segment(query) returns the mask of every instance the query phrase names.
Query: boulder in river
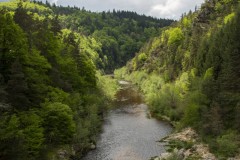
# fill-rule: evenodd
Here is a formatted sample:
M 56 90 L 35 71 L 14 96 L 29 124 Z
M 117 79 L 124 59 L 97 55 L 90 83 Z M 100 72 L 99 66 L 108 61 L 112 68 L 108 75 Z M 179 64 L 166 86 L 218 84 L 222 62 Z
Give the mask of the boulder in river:
M 90 149 L 92 150 L 96 149 L 96 145 L 92 143 L 91 142 Z

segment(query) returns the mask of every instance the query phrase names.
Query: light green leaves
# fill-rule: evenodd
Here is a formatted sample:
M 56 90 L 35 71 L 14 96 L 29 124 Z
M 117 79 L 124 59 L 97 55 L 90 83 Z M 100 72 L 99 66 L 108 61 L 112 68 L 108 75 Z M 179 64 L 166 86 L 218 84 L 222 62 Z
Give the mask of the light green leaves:
M 168 37 L 168 46 L 175 45 L 179 45 L 179 44 L 184 37 L 183 34 L 182 30 L 178 27 L 176 28 L 172 28 L 166 31 L 168 35 L 169 39 Z

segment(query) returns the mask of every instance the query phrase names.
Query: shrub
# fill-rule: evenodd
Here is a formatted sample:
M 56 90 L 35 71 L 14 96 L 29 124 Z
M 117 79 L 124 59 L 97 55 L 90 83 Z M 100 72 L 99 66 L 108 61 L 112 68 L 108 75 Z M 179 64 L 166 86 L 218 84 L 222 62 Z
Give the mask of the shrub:
M 230 157 L 235 155 L 235 153 L 237 153 L 239 146 L 238 136 L 237 132 L 231 130 L 229 131 L 221 136 L 220 135 L 217 139 L 217 147 L 218 151 L 217 151 L 218 153 L 217 154 L 223 157 Z
M 181 29 L 177 27 L 178 28 L 173 28 L 167 31 L 169 32 L 167 32 L 169 36 L 168 42 L 168 46 L 175 45 L 179 45 L 179 44 L 182 40 L 184 38 L 183 33 Z
M 51 103 L 43 107 L 43 116 L 44 120 L 43 125 L 45 129 L 45 138 L 46 136 L 48 142 L 51 142 L 56 144 L 60 144 L 69 143 L 71 140 L 75 131 L 75 124 L 73 120 L 73 114 L 71 108 L 67 105 L 57 102 L 53 103 Z

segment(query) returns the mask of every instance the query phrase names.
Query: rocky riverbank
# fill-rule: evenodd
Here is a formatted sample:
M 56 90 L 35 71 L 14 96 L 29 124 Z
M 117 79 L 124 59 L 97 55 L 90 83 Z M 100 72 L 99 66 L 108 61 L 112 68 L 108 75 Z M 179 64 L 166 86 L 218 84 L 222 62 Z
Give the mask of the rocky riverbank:
M 171 135 L 162 139 L 161 142 L 163 142 L 167 143 L 168 151 L 169 152 L 163 153 L 158 157 L 153 158 L 153 160 L 169 160 L 167 159 L 176 160 L 192 159 L 211 160 L 217 160 L 217 159 L 209 150 L 208 145 L 199 142 L 197 133 L 192 129 L 190 128 L 186 128 L 180 132 L 171 134 Z
M 176 133 L 174 133 L 160 140 L 160 142 L 162 142 L 166 143 L 167 151 L 166 153 L 162 153 L 160 156 L 152 158 L 151 160 L 218 160 L 218 159 L 214 154 L 210 153 L 208 145 L 201 142 L 197 133 L 191 128 L 186 128 L 181 131 Z M 238 156 L 231 158 L 226 159 L 228 160 L 240 160 L 240 155 L 236 155 Z

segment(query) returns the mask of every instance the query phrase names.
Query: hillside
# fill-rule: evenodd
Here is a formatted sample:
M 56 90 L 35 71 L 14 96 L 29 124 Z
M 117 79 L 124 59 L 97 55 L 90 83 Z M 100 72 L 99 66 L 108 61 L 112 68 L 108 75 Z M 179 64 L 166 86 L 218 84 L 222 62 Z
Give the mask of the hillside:
M 234 157 L 239 151 L 240 120 L 239 116 L 240 110 L 240 62 L 240 8 L 239 1 L 235 0 L 208 0 L 199 9 L 194 12 L 190 12 L 182 17 L 178 22 L 163 30 L 161 34 L 157 37 L 152 39 L 141 48 L 139 53 L 122 69 L 115 71 L 115 75 L 120 78 L 125 78 L 131 80 L 141 88 L 150 107 L 152 114 L 159 118 L 168 119 L 174 123 L 177 129 L 181 129 L 187 127 L 192 127 L 198 132 L 201 141 L 208 143 L 211 150 L 219 159 L 225 159 L 228 157 Z
M 111 106 L 117 87 L 117 81 L 101 74 L 110 73 L 116 68 L 123 65 L 137 52 L 144 42 L 151 37 L 156 35 L 160 32 L 160 28 L 170 24 L 173 20 L 157 19 L 125 11 L 119 11 L 96 13 L 73 7 L 66 7 L 51 5 L 48 3 L 25 1 L 0 2 L 0 124 L 0 159 L 30 159 L 56 159 L 63 154 L 64 158 L 79 159 L 96 144 L 97 137 L 100 132 L 104 115 Z
M 114 69 L 121 67 L 125 65 L 127 61 L 134 57 L 135 54 L 149 38 L 157 35 L 161 32 L 161 28 L 168 26 L 173 22 L 173 20 L 165 19 L 159 19 L 143 15 L 138 15 L 137 13 L 128 11 L 116 11 L 116 10 L 105 12 L 96 13 L 94 12 L 88 11 L 84 8 L 72 7 L 66 7 L 51 5 L 47 2 L 44 4 L 41 2 L 33 2 L 40 5 L 44 6 L 51 10 L 56 17 L 62 29 L 66 28 L 70 30 L 95 39 L 96 41 L 100 43 L 100 50 L 98 51 L 99 57 L 96 64 L 98 68 L 108 73 L 112 73 Z

